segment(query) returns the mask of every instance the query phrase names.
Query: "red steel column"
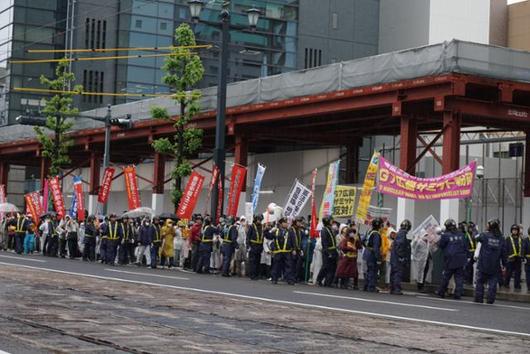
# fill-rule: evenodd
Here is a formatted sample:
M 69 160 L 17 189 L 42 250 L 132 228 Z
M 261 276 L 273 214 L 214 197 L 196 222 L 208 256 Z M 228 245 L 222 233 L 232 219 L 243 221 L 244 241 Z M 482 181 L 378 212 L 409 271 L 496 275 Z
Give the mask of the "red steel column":
M 235 163 L 246 167 L 248 163 L 247 158 L 248 160 L 248 139 L 245 137 L 241 135 L 236 135 L 235 140 L 235 146 L 234 161 Z M 242 192 L 246 192 L 246 182 L 243 186 Z M 245 175 L 248 176 L 248 173 Z
M 154 159 L 153 172 L 153 193 L 158 194 L 164 194 L 164 187 L 165 165 L 165 156 L 159 153 L 155 153 Z
M 401 116 L 400 135 L 401 135 L 400 150 L 400 168 L 405 171 L 406 171 L 412 175 L 415 175 L 416 166 L 412 166 L 416 158 L 417 142 L 417 125 L 415 117 L 405 116 Z
M 443 152 L 442 157 L 443 161 L 442 170 L 442 174 L 448 174 L 458 169 L 460 164 L 460 142 L 461 120 L 460 114 L 452 111 L 447 111 L 443 113 L 443 122 L 445 129 L 443 135 Z
M 526 135 L 525 143 L 524 167 L 524 194 L 525 198 L 530 198 L 530 130 L 526 130 L 528 131 L 525 131 Z
M 98 195 L 99 191 L 100 176 L 101 156 L 95 152 L 91 152 L 90 157 L 90 166 L 89 189 L 89 195 Z
M 7 194 L 8 177 L 9 167 L 9 163 L 6 161 L 0 160 L 0 184 L 2 184 L 5 186 L 6 192 Z
M 350 144 L 346 146 L 346 169 L 345 184 L 354 184 L 358 183 L 359 158 L 359 149 L 362 143 L 358 140 L 356 140 Z

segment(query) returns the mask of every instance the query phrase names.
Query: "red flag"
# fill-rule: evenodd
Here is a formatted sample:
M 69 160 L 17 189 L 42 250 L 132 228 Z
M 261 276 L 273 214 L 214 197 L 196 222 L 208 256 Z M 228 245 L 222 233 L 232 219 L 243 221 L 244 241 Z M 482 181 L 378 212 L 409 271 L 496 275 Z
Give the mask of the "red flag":
M 205 177 L 194 171 L 193 171 L 189 178 L 185 189 L 180 201 L 176 214 L 179 218 L 188 220 L 192 218 L 191 217 L 201 191 Z
M 218 179 L 218 200 L 216 213 L 215 218 L 216 216 L 216 224 L 218 224 L 221 216 L 221 211 L 223 203 L 224 195 L 224 193 L 222 181 L 221 179 Z
M 48 181 L 46 178 L 44 181 L 43 194 L 43 198 L 42 207 L 43 213 L 46 213 L 48 210 L 48 205 L 49 187 Z
M 240 195 L 245 183 L 246 167 L 234 164 L 232 168 L 232 172 L 229 192 L 228 199 L 227 216 L 236 216 L 237 214 L 240 196 Z
M 211 196 L 211 193 L 215 184 L 220 173 L 220 171 L 218 167 L 214 163 L 212 171 L 212 177 L 209 186 L 208 194 L 208 198 L 207 199 L 209 200 Z
M 125 184 L 128 198 L 128 202 L 129 210 L 135 209 L 140 207 L 141 203 L 139 194 L 138 187 L 136 172 L 136 168 L 133 166 L 126 166 L 123 170 L 125 180 Z
M 317 214 L 315 198 L 315 188 L 316 183 L 317 169 L 315 169 L 312 173 L 312 190 L 311 211 L 311 215 L 310 234 L 311 238 L 315 238 L 319 236 L 319 234 L 317 228 Z
M 98 202 L 102 204 L 105 204 L 108 200 L 110 193 L 111 186 L 113 178 L 115 172 L 115 168 L 107 167 L 104 172 L 102 184 L 101 184 L 98 195 Z
M 49 179 L 49 185 L 52 195 L 54 207 L 57 214 L 61 220 L 66 214 L 65 204 L 64 201 L 58 175 Z
M 35 225 L 37 225 L 38 224 L 39 216 L 42 215 L 41 201 L 41 197 L 39 192 L 33 192 L 31 193 L 25 194 L 26 208 L 29 213 L 34 221 Z
M 79 177 L 75 176 L 74 179 L 73 187 L 76 198 L 77 213 L 77 217 L 78 221 L 84 221 L 85 217 L 85 210 L 83 200 L 84 202 L 83 195 L 83 188 L 82 181 Z

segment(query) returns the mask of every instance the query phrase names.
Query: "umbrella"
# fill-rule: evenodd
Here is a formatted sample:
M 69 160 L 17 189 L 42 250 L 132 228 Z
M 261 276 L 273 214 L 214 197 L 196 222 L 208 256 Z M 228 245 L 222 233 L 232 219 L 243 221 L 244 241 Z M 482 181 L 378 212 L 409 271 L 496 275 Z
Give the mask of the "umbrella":
M 9 203 L 5 202 L 7 203 L 1 203 L 0 206 L 0 212 L 5 213 L 12 213 L 17 212 L 20 210 L 13 204 Z
M 179 219 L 174 213 L 163 213 L 158 217 L 162 220 L 170 219 L 176 221 L 180 220 Z
M 151 208 L 147 207 L 140 207 L 129 211 L 125 213 L 120 217 L 125 217 L 134 218 L 146 216 L 151 217 L 155 214 L 153 210 Z

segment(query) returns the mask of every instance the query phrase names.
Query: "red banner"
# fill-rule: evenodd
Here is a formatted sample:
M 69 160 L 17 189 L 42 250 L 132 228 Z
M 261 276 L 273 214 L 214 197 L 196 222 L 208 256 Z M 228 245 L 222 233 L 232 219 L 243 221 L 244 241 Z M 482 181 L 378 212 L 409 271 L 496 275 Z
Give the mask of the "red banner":
M 210 183 L 208 191 L 208 196 L 207 200 L 210 200 L 212 190 L 215 185 L 215 184 L 220 173 L 220 171 L 218 167 L 214 163 L 212 173 L 212 177 Z
M 43 194 L 43 198 L 42 207 L 43 213 L 46 213 L 48 210 L 48 205 L 49 187 L 48 181 L 46 178 L 44 181 Z
M 99 190 L 98 197 L 98 202 L 102 204 L 103 204 L 107 203 L 110 193 L 111 186 L 113 178 L 115 172 L 115 168 L 107 167 L 104 172 L 102 183 Z
M 315 198 L 316 176 L 317 178 L 317 169 L 315 169 L 312 173 L 312 190 L 311 211 L 310 236 L 312 238 L 316 238 L 319 234 L 317 228 L 317 214 Z
M 5 186 L 4 184 L 0 184 L 0 203 L 6 203 L 6 193 Z
M 38 225 L 39 216 L 43 214 L 43 212 L 41 206 L 41 196 L 39 192 L 33 192 L 25 195 L 26 207 L 27 211 L 31 214 L 32 218 L 34 221 L 35 225 Z
M 75 178 L 74 181 L 73 187 L 76 198 L 77 212 L 77 220 L 80 222 L 85 220 L 85 210 L 84 205 L 83 190 L 83 186 L 82 182 L 80 178 Z
M 246 167 L 234 164 L 232 168 L 232 172 L 229 192 L 228 197 L 227 216 L 237 216 L 238 207 L 239 203 L 240 195 L 245 183 Z
M 190 176 L 176 212 L 177 217 L 188 220 L 192 218 L 191 217 L 201 191 L 205 177 L 194 171 Z
M 64 201 L 58 176 L 56 176 L 49 179 L 49 187 L 51 191 L 53 200 L 54 207 L 59 219 L 62 219 L 66 214 L 65 204 Z
M 221 179 L 218 179 L 218 197 L 217 208 L 215 217 L 216 217 L 215 223 L 218 224 L 221 216 L 221 211 L 223 203 L 224 195 L 224 193 L 222 181 Z
M 136 168 L 133 166 L 126 166 L 123 170 L 125 181 L 125 185 L 127 193 L 128 199 L 129 210 L 135 209 L 140 207 L 141 203 L 139 194 L 138 187 L 136 172 Z

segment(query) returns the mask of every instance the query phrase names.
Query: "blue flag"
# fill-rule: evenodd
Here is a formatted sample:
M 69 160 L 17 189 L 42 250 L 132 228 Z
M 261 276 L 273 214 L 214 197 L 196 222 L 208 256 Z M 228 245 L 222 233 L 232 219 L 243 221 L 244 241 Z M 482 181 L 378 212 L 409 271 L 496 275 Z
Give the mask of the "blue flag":
M 259 192 L 260 192 L 262 180 L 266 169 L 263 165 L 259 164 L 258 163 L 258 167 L 255 179 L 252 196 L 253 214 L 256 211 L 259 197 Z

